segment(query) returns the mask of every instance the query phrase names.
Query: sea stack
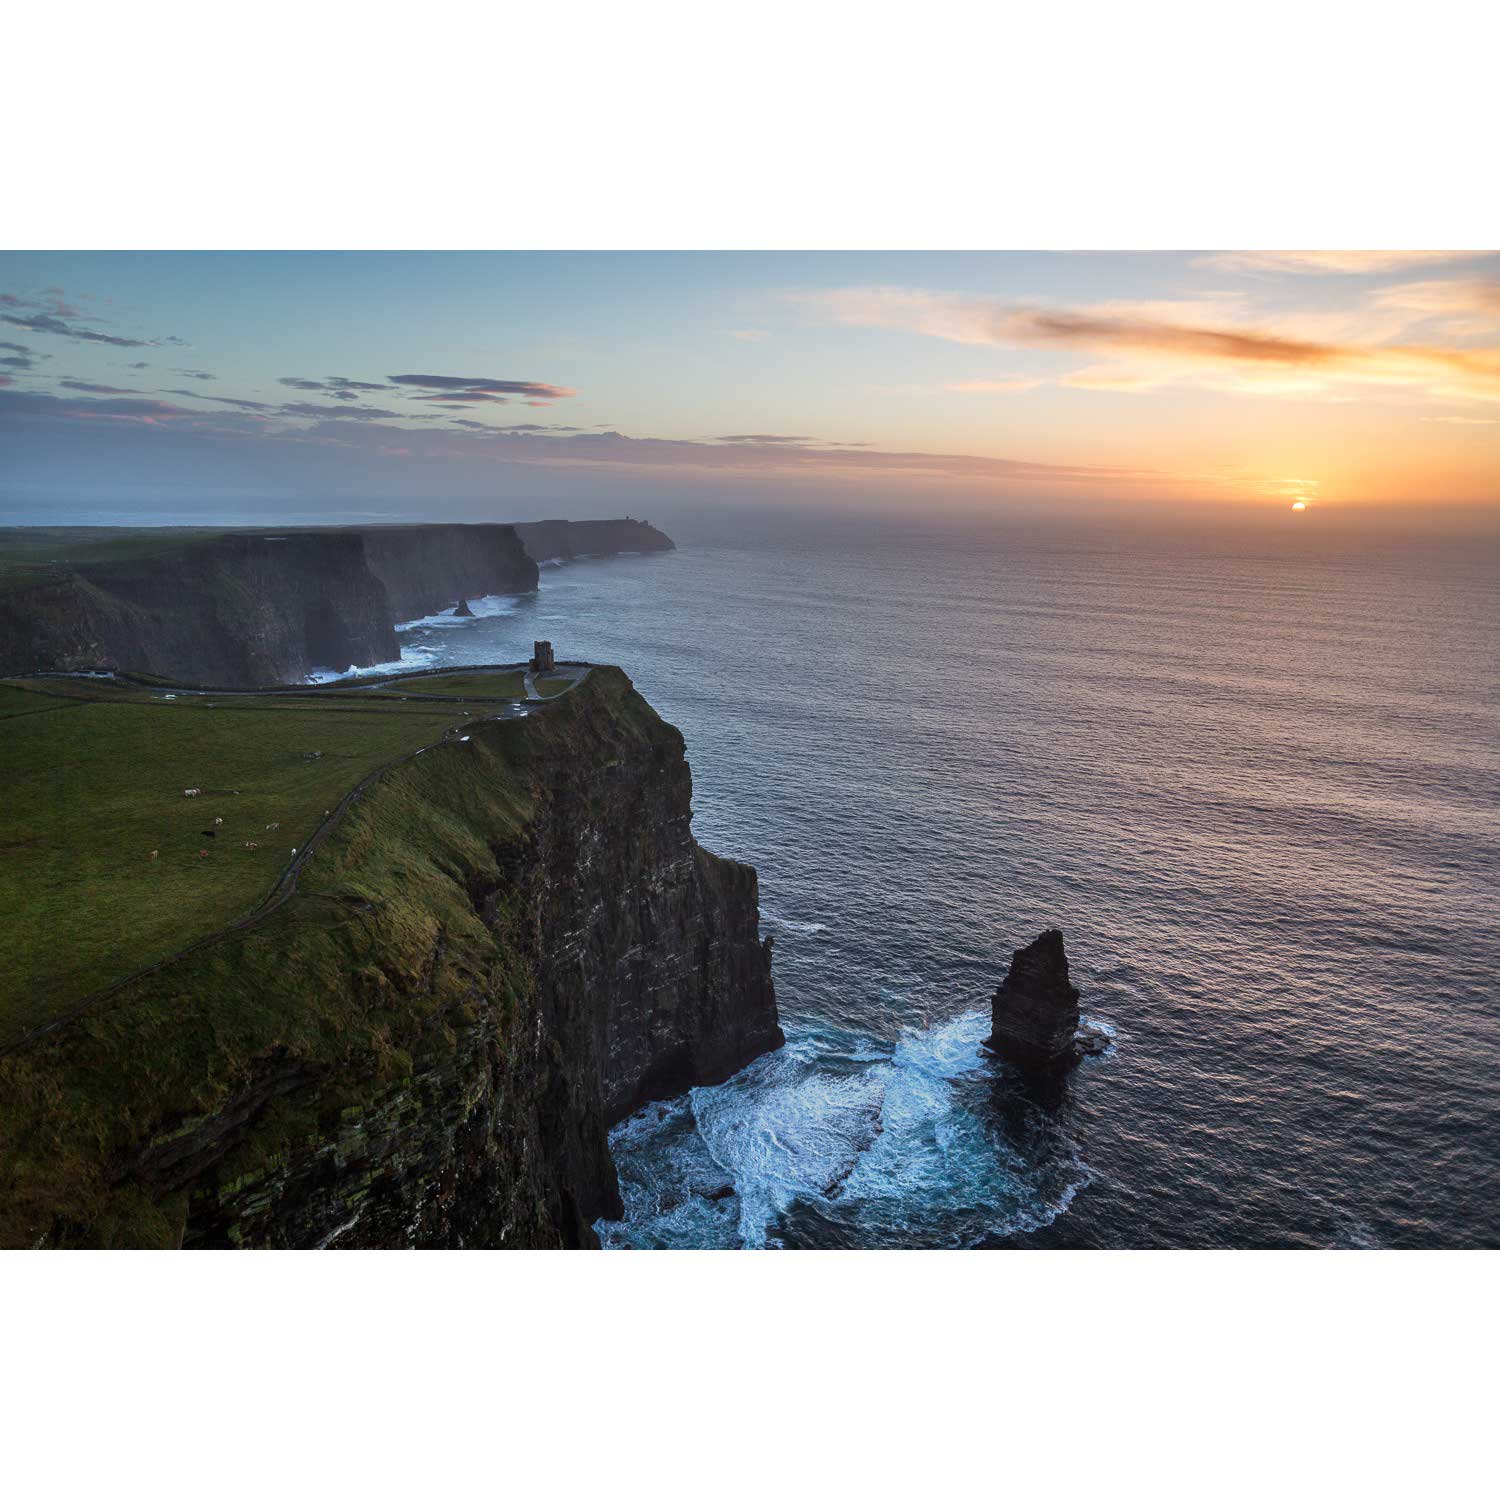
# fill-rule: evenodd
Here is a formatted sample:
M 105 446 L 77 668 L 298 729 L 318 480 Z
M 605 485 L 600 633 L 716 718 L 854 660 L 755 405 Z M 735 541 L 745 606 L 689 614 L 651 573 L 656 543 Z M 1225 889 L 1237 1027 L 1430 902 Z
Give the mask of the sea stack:
M 460 598 L 456 606 L 452 612 L 454 617 L 463 618 L 473 618 L 473 612 L 466 598 Z
M 999 1055 L 1029 1071 L 1056 1071 L 1068 1068 L 1078 1059 L 1079 991 L 1070 981 L 1062 931 L 1050 928 L 1025 947 L 1015 950 L 1005 979 L 995 992 L 992 1003 L 992 1034 L 987 1044 Z

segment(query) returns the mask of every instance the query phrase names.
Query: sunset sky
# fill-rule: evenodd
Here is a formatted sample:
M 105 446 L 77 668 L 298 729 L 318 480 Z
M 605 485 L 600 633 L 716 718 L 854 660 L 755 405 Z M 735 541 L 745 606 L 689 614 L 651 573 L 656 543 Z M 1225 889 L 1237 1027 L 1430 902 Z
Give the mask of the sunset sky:
M 14 520 L 65 520 L 267 506 L 281 514 L 393 503 L 420 515 L 466 516 L 493 500 L 507 513 L 610 513 L 658 497 L 813 503 L 1095 510 L 1157 502 L 1318 511 L 1364 504 L 1500 509 L 1500 254 L 1468 252 L 1256 252 L 1236 253 L 466 254 L 0 254 L 0 512 Z

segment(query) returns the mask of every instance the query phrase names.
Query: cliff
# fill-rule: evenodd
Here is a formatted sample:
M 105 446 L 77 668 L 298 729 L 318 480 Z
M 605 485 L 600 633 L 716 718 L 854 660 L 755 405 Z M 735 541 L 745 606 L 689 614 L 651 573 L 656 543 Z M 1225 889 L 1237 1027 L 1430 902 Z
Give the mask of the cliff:
M 303 680 L 313 669 L 367 666 L 397 658 L 396 623 L 452 609 L 458 599 L 524 592 L 537 587 L 537 559 L 673 548 L 671 540 L 642 522 L 623 521 L 540 522 L 530 526 L 433 524 L 281 531 L 156 528 L 23 528 L 0 532 L 0 676 L 52 671 L 127 670 L 232 688 L 252 688 Z
M 575 558 L 675 550 L 675 545 L 667 535 L 645 521 L 625 519 L 579 521 L 557 520 L 516 523 L 514 528 L 529 555 L 538 563 L 555 560 L 565 561 Z
M 395 621 L 406 621 L 453 608 L 457 598 L 526 592 L 537 587 L 537 564 L 527 553 L 514 527 L 506 525 L 423 524 L 362 529 L 367 564 L 386 591 Z
M 606 1128 L 645 1101 L 722 1078 L 780 1041 L 768 946 L 759 941 L 755 870 L 704 851 L 691 837 L 691 778 L 680 733 L 662 721 L 616 668 L 595 668 L 578 686 L 525 717 L 475 722 L 382 774 L 333 827 L 284 907 L 143 977 L 0 1058 L 0 1245 L 579 1246 L 595 1244 L 592 1221 L 620 1211 Z M 162 709 L 162 723 L 190 723 L 191 710 Z
M 399 654 L 386 590 L 367 566 L 363 538 L 355 531 L 303 531 L 278 536 L 251 532 L 165 533 L 135 546 L 94 542 L 81 548 L 79 559 L 9 577 L 0 589 L 0 676 L 40 671 L 132 670 L 233 687 L 253 687 L 300 679 L 316 667 L 392 660 Z

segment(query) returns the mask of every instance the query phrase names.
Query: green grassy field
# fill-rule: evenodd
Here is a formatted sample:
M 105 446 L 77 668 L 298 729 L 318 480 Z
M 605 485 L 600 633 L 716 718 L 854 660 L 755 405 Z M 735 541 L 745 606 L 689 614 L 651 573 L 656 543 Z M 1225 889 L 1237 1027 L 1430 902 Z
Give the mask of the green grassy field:
M 524 694 L 523 674 L 519 671 L 497 673 L 481 671 L 477 672 L 463 672 L 411 678 L 384 686 L 380 691 L 391 692 L 405 691 L 460 696 L 521 698 Z
M 0 589 L 22 586 L 69 574 L 73 568 L 163 556 L 223 533 L 221 528 L 0 528 Z
M 7 793 L 0 808 L 0 1046 L 68 1008 L 82 997 L 249 912 L 272 891 L 285 867 L 344 793 L 381 765 L 432 743 L 466 720 L 496 712 L 493 704 L 466 704 L 463 692 L 491 698 L 521 692 L 520 674 L 474 673 L 409 685 L 424 693 L 453 693 L 447 701 L 379 696 L 353 691 L 288 697 L 167 696 L 168 691 L 77 679 L 0 683 L 0 774 Z
M 554 696 L 565 691 L 574 685 L 571 679 L 535 678 L 535 685 L 538 692 L 543 698 Z

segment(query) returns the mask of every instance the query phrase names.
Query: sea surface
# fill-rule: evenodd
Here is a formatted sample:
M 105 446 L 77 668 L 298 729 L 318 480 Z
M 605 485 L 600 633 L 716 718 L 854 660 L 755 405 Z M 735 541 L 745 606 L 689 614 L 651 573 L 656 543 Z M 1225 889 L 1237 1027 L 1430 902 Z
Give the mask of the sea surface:
M 613 1132 L 627 1217 L 597 1226 L 607 1247 L 1495 1246 L 1500 1243 L 1500 566 L 1495 543 L 1362 541 L 1276 520 L 1261 534 L 1116 533 L 1025 525 L 798 523 L 773 517 L 755 522 L 670 521 L 678 552 L 545 567 L 537 595 L 487 601 L 475 621 L 417 624 L 402 632 L 404 658 L 416 665 L 522 659 L 544 637 L 561 657 L 616 662 L 688 740 L 700 842 L 757 866 L 787 1046 L 718 1086 L 647 1108 Z M 1050 925 L 1062 928 L 1084 1010 L 1114 1041 L 1050 1095 L 1029 1088 L 982 1052 L 992 993 L 1016 948 Z

